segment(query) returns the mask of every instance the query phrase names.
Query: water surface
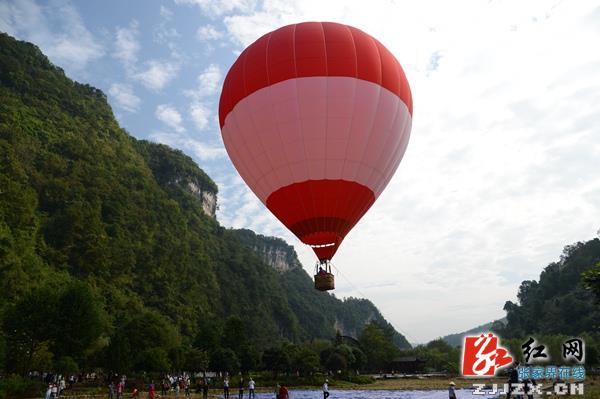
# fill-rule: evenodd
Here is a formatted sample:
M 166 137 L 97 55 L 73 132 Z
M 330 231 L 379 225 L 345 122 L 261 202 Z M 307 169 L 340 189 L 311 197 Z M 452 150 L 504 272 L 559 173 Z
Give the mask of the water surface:
M 448 390 L 443 390 L 421 391 L 405 390 L 331 390 L 329 399 L 448 399 Z M 321 391 L 315 390 L 290 390 L 290 399 L 322 399 L 323 395 Z M 473 395 L 472 390 L 457 390 L 457 399 L 487 399 L 489 396 Z M 256 393 L 256 399 L 274 399 L 274 393 Z M 232 392 L 231 399 L 237 399 L 237 395 Z M 247 398 L 246 391 L 243 399 Z

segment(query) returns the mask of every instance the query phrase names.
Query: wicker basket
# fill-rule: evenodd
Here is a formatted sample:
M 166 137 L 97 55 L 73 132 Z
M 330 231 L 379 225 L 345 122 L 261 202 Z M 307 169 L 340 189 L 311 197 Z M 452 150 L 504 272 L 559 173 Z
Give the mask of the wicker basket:
M 334 275 L 330 273 L 320 273 L 322 274 L 318 274 L 314 275 L 315 284 L 315 288 L 318 290 L 323 291 L 334 290 L 335 288 L 334 279 Z

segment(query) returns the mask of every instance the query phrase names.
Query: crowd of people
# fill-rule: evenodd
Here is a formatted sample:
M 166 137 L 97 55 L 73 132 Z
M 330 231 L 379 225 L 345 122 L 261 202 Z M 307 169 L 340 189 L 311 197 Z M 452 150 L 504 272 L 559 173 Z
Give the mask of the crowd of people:
M 67 378 L 60 374 L 55 374 L 47 373 L 42 377 L 47 385 L 47 388 L 45 394 L 45 399 L 55 399 L 59 398 L 63 394 L 66 389 L 72 388 L 73 384 L 78 381 L 79 377 L 74 375 L 72 375 Z
M 178 398 L 183 394 L 186 398 L 191 397 L 192 387 L 192 377 L 188 374 L 184 373 L 179 375 L 173 375 L 167 374 L 160 383 L 160 396 L 163 397 L 173 395 Z M 245 388 L 249 389 L 247 399 L 255 399 L 256 383 L 251 376 L 246 383 L 244 376 L 240 376 L 238 382 L 238 399 L 244 399 Z M 121 399 L 124 397 L 126 382 L 126 377 L 122 376 L 117 383 L 110 381 L 108 385 L 108 399 Z M 213 382 L 210 377 L 195 378 L 195 391 L 202 394 L 203 399 L 208 398 L 209 389 Z M 289 392 L 286 386 L 278 383 L 275 388 L 274 393 L 275 399 L 289 399 Z M 224 399 L 229 399 L 231 383 L 228 375 L 225 374 L 222 381 Z M 157 389 L 153 380 L 148 386 L 148 399 L 157 399 Z M 327 399 L 329 396 L 328 379 L 324 381 L 323 388 L 323 398 Z M 139 391 L 135 388 L 131 392 L 131 397 L 135 398 L 139 397 Z M 58 396 L 46 396 L 46 399 L 51 399 L 58 398 Z

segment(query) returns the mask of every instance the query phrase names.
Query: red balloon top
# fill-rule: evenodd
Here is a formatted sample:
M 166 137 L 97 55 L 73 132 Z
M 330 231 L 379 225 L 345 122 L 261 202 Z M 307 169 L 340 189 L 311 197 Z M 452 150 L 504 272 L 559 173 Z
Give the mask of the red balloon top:
M 224 81 L 219 107 L 220 124 L 222 128 L 227 115 L 240 100 L 260 89 L 288 79 L 315 76 L 342 76 L 353 77 L 378 84 L 395 94 L 404 102 L 412 115 L 412 98 L 410 88 L 402 67 L 393 55 L 380 42 L 357 28 L 333 22 L 304 22 L 283 27 L 264 35 L 244 50 L 230 69 Z

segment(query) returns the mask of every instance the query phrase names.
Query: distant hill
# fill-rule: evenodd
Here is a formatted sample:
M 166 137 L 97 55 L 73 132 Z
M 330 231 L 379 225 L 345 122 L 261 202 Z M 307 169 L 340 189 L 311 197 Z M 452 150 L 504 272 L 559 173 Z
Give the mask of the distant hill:
M 454 347 L 462 346 L 463 342 L 463 337 L 467 335 L 476 335 L 482 332 L 496 331 L 504 326 L 506 322 L 506 317 L 498 320 L 484 324 L 463 332 L 454 334 L 450 334 L 443 337 L 442 338 L 445 342 Z
M 410 345 L 404 336 L 396 331 L 383 317 L 377 308 L 367 299 L 349 297 L 341 301 L 332 295 L 324 295 L 320 292 L 315 290 L 312 280 L 301 266 L 294 248 L 279 238 L 262 236 L 249 230 L 236 230 L 238 237 L 242 243 L 257 253 L 263 261 L 280 272 L 279 278 L 283 288 L 287 292 L 289 305 L 297 315 L 305 337 L 329 336 L 338 330 L 344 335 L 357 338 L 363 325 L 368 322 L 374 321 L 387 330 L 393 331 L 394 343 L 400 348 L 410 348 Z M 324 330 L 323 325 L 329 326 Z
M 504 309 L 507 313 L 507 323 L 503 331 L 503 336 L 510 337 L 521 337 L 532 333 L 575 335 L 600 331 L 600 307 L 596 302 L 592 291 L 585 287 L 582 280 L 582 275 L 600 262 L 600 239 L 595 238 L 585 242 L 579 242 L 565 247 L 558 261 L 551 263 L 543 269 L 538 280 L 528 280 L 521 283 L 517 296 L 519 302 L 515 303 L 511 301 L 506 302 Z
M 507 301 L 503 308 L 507 314 L 505 318 L 479 326 L 461 333 L 447 335 L 441 339 L 453 346 L 462 345 L 462 337 L 467 334 L 474 334 L 484 331 L 495 331 L 504 338 L 521 338 L 532 334 L 547 335 L 566 335 L 573 336 L 598 333 L 600 329 L 600 309 L 592 291 L 584 286 L 583 275 L 594 268 L 600 261 L 600 239 L 595 238 L 588 241 L 566 246 L 558 261 L 551 263 L 543 269 L 538 280 L 526 280 L 521 283 L 517 296 L 518 302 Z
M 251 348 L 262 349 L 281 343 L 334 337 L 336 329 L 355 337 L 370 320 L 392 329 L 370 301 L 351 298 L 342 301 L 329 294 L 313 290 L 311 277 L 301 268 L 293 248 L 281 240 L 222 227 L 215 218 L 218 187 L 188 156 L 167 146 L 135 139 L 119 126 L 103 92 L 93 87 L 72 81 L 33 45 L 0 33 L 0 314 L 5 314 L 4 325 L 0 320 L 0 354 L 4 347 L 16 352 L 21 362 L 63 356 L 73 358 L 81 365 L 111 364 L 138 358 L 139 363 L 160 371 L 165 364 L 181 364 L 180 349 L 202 340 L 219 326 L 232 334 L 238 324 L 246 337 L 230 338 L 233 343 L 246 338 Z M 38 331 L 38 336 L 9 336 L 8 330 L 29 323 L 33 326 L 43 325 L 58 306 L 59 317 L 79 316 Z M 64 344 L 66 326 L 73 321 L 72 331 L 82 330 L 76 322 L 87 315 L 99 326 L 84 341 Z M 68 308 L 76 297 L 85 299 L 85 305 L 66 315 L 59 310 Z M 408 345 L 404 337 L 394 331 L 398 346 Z M 50 306 L 55 295 L 57 303 L 48 308 L 46 316 L 36 314 Z M 10 317 L 13 313 L 25 312 L 28 318 Z M 119 359 L 109 357 L 120 352 Z

